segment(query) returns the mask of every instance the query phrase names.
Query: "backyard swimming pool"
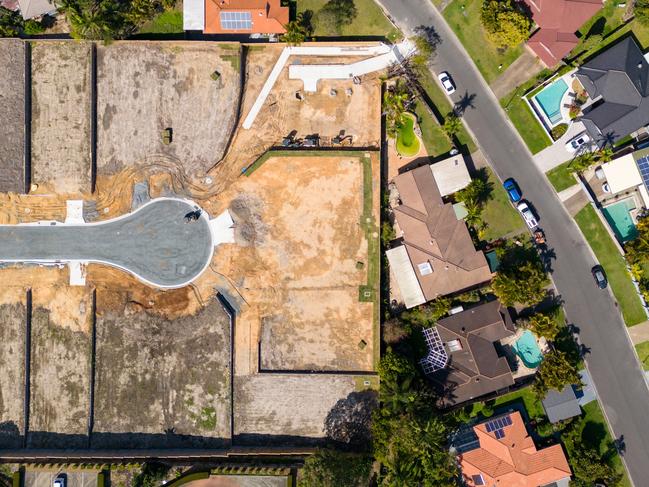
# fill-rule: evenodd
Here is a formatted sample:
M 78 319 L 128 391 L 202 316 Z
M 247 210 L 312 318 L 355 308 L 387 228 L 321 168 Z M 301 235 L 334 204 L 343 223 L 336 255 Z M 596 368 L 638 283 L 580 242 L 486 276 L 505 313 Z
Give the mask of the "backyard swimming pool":
M 420 151 L 420 143 L 418 138 L 414 131 L 415 121 L 415 116 L 409 113 L 405 113 L 405 120 L 403 124 L 400 128 L 397 134 L 396 147 L 399 154 L 403 156 L 410 157 L 415 156 Z
M 543 358 L 543 354 L 538 346 L 536 339 L 532 333 L 527 329 L 514 344 L 513 347 L 516 353 L 521 359 L 525 366 L 531 369 L 536 368 L 541 362 Z
M 556 124 L 562 120 L 561 111 L 561 103 L 564 93 L 569 89 L 566 83 L 563 79 L 559 79 L 542 90 L 542 91 L 533 97 L 536 103 L 540 106 L 547 117 L 553 125 Z
M 622 243 L 632 240 L 637 237 L 638 232 L 634 222 L 631 216 L 630 211 L 636 208 L 635 202 L 633 198 L 629 198 L 624 200 L 602 208 L 602 211 L 606 219 L 613 230 L 618 240 Z

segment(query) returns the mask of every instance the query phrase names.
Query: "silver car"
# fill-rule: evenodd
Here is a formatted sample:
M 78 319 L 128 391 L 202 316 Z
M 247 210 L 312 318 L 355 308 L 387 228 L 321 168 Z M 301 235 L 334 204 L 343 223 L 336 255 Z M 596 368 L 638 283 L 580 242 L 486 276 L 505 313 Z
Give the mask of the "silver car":
M 535 216 L 527 203 L 522 200 L 517 206 L 517 208 L 521 214 L 527 225 L 530 229 L 534 229 L 538 226 L 538 222 Z

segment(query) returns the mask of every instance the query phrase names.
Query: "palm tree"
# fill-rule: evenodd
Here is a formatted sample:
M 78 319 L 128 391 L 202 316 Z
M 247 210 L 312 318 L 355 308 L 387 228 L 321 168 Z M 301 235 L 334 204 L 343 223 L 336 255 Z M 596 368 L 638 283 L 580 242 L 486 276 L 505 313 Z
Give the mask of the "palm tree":
M 462 123 L 460 119 L 454 113 L 449 113 L 444 121 L 443 128 L 448 137 L 451 138 L 455 135 L 460 131 L 462 127 Z
M 596 162 L 596 157 L 595 153 L 591 152 L 585 152 L 575 157 L 569 165 L 573 172 L 583 172 Z
M 407 88 L 403 82 L 399 81 L 392 87 L 385 92 L 384 97 L 384 112 L 386 119 L 387 132 L 390 137 L 396 137 L 398 131 L 404 123 L 404 115 L 409 104 L 411 96 Z
M 286 31 L 280 38 L 290 46 L 295 46 L 299 45 L 304 42 L 308 34 L 308 30 L 303 24 L 298 16 L 298 19 L 291 21 L 283 27 L 285 27 Z

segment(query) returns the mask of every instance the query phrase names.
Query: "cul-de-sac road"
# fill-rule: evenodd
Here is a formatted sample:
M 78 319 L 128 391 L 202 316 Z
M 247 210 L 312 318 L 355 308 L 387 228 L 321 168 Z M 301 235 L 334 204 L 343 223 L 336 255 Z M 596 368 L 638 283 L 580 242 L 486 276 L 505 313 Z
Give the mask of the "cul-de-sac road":
M 531 154 L 510 122 L 470 58 L 442 17 L 429 0 L 378 0 L 403 31 L 410 35 L 419 26 L 432 27 L 441 38 L 433 63 L 435 72 L 448 71 L 457 83 L 457 91 L 452 97 L 454 102 L 467 95 L 472 98 L 472 106 L 467 109 L 463 117 L 490 163 L 501 179 L 513 177 L 518 181 L 526 198 L 532 202 L 540 215 L 540 223 L 547 235 L 549 247 L 555 251 L 556 258 L 552 263 L 552 277 L 565 303 L 567 316 L 579 329 L 579 340 L 590 351 L 586 357 L 587 365 L 615 436 L 622 439 L 625 446 L 623 456 L 634 484 L 638 487 L 648 485 L 647 476 L 649 469 L 649 391 L 625 330 L 625 326 L 614 301 L 607 291 L 601 291 L 595 286 L 590 271 L 595 262 L 586 243 L 573 220 L 568 215 L 544 176 L 535 166 Z
M 44 224 L 0 225 L 0 262 L 40 262 L 44 263 L 76 261 L 102 263 L 125 270 L 151 285 L 166 288 L 179 287 L 187 284 L 203 272 L 211 260 L 214 248 L 207 215 L 203 211 L 197 220 L 186 222 L 185 215 L 195 211 L 196 207 L 191 203 L 181 199 L 154 199 L 131 214 L 98 223 L 62 224 L 50 225 Z

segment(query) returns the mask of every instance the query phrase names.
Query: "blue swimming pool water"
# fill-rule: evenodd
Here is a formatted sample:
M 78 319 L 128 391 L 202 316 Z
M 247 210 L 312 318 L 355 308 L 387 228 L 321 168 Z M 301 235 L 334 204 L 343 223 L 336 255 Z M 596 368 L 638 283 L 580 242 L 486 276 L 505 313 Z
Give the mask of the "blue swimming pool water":
M 555 124 L 561 121 L 561 101 L 565 92 L 569 89 L 566 83 L 563 79 L 559 79 L 542 90 L 542 91 L 533 97 L 542 109 L 550 121 Z
M 618 240 L 622 243 L 632 240 L 637 237 L 638 233 L 637 229 L 630 214 L 631 210 L 635 209 L 635 203 L 632 197 L 603 208 L 601 209 L 606 219 L 613 230 Z
M 543 358 L 543 354 L 539 348 L 535 336 L 527 329 L 516 342 L 513 347 L 516 353 L 528 368 L 536 368 L 541 362 Z

